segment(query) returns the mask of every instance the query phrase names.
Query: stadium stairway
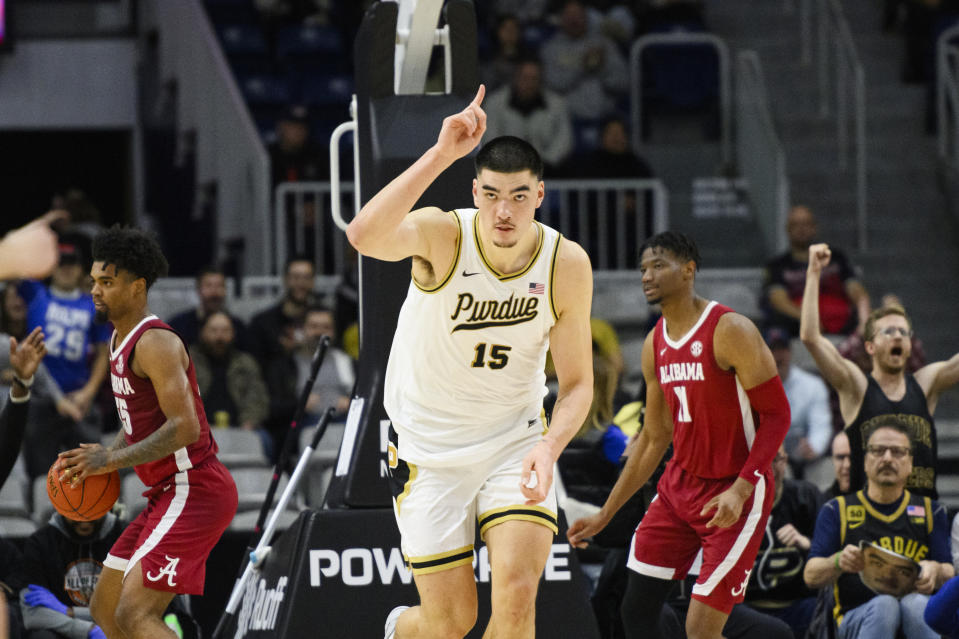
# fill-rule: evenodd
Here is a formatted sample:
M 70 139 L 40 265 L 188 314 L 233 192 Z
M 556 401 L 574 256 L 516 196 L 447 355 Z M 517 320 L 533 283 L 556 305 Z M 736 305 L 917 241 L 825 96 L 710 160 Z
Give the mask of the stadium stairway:
M 842 7 L 864 67 L 866 82 L 868 217 L 868 251 L 857 251 L 855 185 L 853 172 L 839 170 L 835 122 L 818 116 L 818 90 L 814 67 L 800 64 L 799 18 L 794 1 L 759 3 L 743 0 L 726 0 L 708 5 L 710 28 L 728 41 L 731 51 L 754 48 L 762 59 L 775 123 L 786 151 L 792 202 L 808 204 L 818 215 L 822 237 L 848 251 L 858 265 L 875 304 L 886 291 L 900 295 L 912 317 L 929 359 L 944 359 L 959 351 L 959 336 L 951 325 L 959 309 L 959 296 L 946 294 L 959 272 L 959 249 L 956 231 L 947 214 L 945 200 L 937 182 L 936 139 L 924 132 L 926 86 L 901 83 L 903 46 L 901 35 L 881 31 L 881 5 L 870 0 L 843 0 Z M 936 413 L 953 428 L 959 429 L 959 390 L 954 389 L 944 396 Z

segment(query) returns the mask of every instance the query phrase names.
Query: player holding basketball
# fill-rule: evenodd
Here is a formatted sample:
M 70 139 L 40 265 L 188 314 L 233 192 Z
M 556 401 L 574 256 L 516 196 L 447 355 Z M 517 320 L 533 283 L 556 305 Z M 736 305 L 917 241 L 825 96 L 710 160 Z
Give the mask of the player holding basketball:
M 61 454 L 58 463 L 62 480 L 82 481 L 88 476 L 132 466 L 147 487 L 148 506 L 127 527 L 107 557 L 91 603 L 91 614 L 110 639 L 153 639 L 177 636 L 162 622 L 162 614 L 176 593 L 202 594 L 206 558 L 235 513 L 238 498 L 232 477 L 216 456 L 217 447 L 209 429 L 195 379 L 194 367 L 180 338 L 147 309 L 147 289 L 167 271 L 167 263 L 154 239 L 138 229 L 114 227 L 98 235 L 93 242 L 92 293 L 98 315 L 111 321 L 116 329 L 110 341 L 110 377 L 122 429 L 109 448 L 91 443 Z
M 486 129 L 482 85 L 471 105 L 444 120 L 436 144 L 367 203 L 347 228 L 348 239 L 364 255 L 393 262 L 412 256 L 412 281 L 398 321 L 385 380 L 384 404 L 394 426 L 390 455 L 395 510 L 404 554 L 411 565 L 421 604 L 393 610 L 386 622 L 386 637 L 400 639 L 466 636 L 477 620 L 477 594 L 472 564 L 476 520 L 488 547 L 492 571 L 492 613 L 485 637 L 532 639 L 535 633 L 535 594 L 557 529 L 552 470 L 557 457 L 582 424 L 591 403 L 592 379 L 589 314 L 593 282 L 588 257 L 580 247 L 532 218 L 544 197 L 541 159 L 533 147 L 518 138 L 502 137 L 488 142 L 475 157 L 476 175 L 472 189 L 474 208 L 444 211 L 432 206 L 409 212 L 433 181 L 454 162 L 473 151 Z M 559 381 L 559 393 L 548 433 L 542 420 L 545 354 L 550 345 Z
M 658 617 L 673 580 L 683 580 L 701 549 L 702 563 L 692 594 L 685 628 L 689 639 L 719 639 L 732 606 L 742 601 L 774 497 L 771 463 L 790 425 L 790 411 L 772 354 L 752 322 L 728 308 L 695 295 L 695 275 L 700 259 L 697 246 L 683 234 L 667 231 L 650 238 L 640 249 L 642 284 L 648 303 L 661 305 L 663 317 L 645 340 L 641 361 L 647 386 L 646 421 L 626 465 L 599 514 L 576 521 L 567 532 L 571 544 L 584 548 L 586 539 L 600 531 L 626 500 L 650 478 L 672 440 L 675 452 L 657 486 L 658 495 L 635 531 L 627 566 L 632 569 L 621 610 L 627 637 L 659 638 Z

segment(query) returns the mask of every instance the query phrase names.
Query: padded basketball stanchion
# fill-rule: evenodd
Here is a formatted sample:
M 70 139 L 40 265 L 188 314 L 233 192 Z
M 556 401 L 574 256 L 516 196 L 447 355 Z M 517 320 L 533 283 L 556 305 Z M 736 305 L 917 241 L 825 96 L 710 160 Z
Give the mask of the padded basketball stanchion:
M 243 572 L 232 590 L 228 603 L 212 635 L 213 639 L 219 639 L 235 614 L 240 602 L 247 581 L 267 557 L 271 549 L 270 542 L 280 516 L 285 509 L 298 483 L 309 463 L 311 457 L 327 427 L 335 409 L 329 406 L 322 416 L 310 443 L 302 452 L 298 462 L 256 546 L 249 554 L 249 560 L 245 565 Z M 311 382 L 315 379 L 317 367 L 312 370 Z M 268 496 L 264 504 L 268 504 L 271 500 Z M 314 361 L 321 361 L 323 357 L 317 357 Z M 312 389 L 312 383 L 306 387 Z
M 299 431 L 309 396 L 329 346 L 330 338 L 323 335 L 311 362 L 310 375 L 302 390 L 279 457 L 274 469 L 271 481 L 254 528 L 250 543 L 250 547 L 256 545 L 262 530 L 263 525 L 272 503 L 278 483 L 283 472 L 286 467 L 293 447 L 298 439 Z

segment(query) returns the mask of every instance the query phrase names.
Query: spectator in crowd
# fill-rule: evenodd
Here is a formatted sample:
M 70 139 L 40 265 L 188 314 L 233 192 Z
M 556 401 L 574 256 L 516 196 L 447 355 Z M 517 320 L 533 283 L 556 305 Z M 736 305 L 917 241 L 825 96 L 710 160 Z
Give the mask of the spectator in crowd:
M 0 332 L 20 339 L 27 335 L 27 309 L 26 304 L 18 292 L 16 284 L 11 282 L 5 285 L 0 306 Z
M 304 105 L 291 105 L 286 109 L 277 122 L 276 128 L 277 140 L 268 146 L 272 170 L 272 181 L 273 187 L 282 182 L 314 181 L 323 179 L 328 173 L 328 163 L 321 152 L 310 141 L 309 112 Z
M 0 639 L 22 639 L 22 619 L 17 595 L 10 583 L 11 578 L 20 568 L 22 561 L 22 554 L 18 546 L 9 540 L 0 536 Z
M 566 0 L 562 4 L 559 22 L 560 30 L 543 45 L 541 52 L 545 72 L 544 79 L 547 87 L 566 97 L 570 114 L 575 118 L 596 120 L 614 112 L 620 98 L 625 95 L 629 84 L 628 70 L 625 58 L 620 52 L 614 42 L 598 31 L 589 29 L 585 6 L 578 0 Z
M 344 415 L 348 409 L 355 379 L 354 364 L 353 359 L 341 349 L 335 346 L 336 330 L 334 314 L 329 308 L 314 306 L 307 309 L 304 320 L 304 343 L 294 354 L 297 373 L 294 390 L 302 388 L 309 378 L 312 358 L 322 338 L 327 336 L 330 340 L 330 344 L 315 380 L 307 401 L 306 408 L 307 416 L 318 418 L 328 407 L 333 407 L 337 413 Z
M 803 370 L 792 363 L 791 343 L 788 334 L 779 327 L 766 330 L 764 337 L 773 355 L 790 404 L 791 416 L 791 425 L 784 442 L 793 476 L 801 480 L 809 469 L 811 481 L 827 483 L 830 472 L 824 456 L 833 434 L 833 427 L 827 387 L 819 377 Z
M 866 349 L 862 332 L 858 330 L 838 344 L 837 348 L 842 356 L 856 363 L 865 374 L 871 373 L 873 364 L 872 359 Z M 914 373 L 927 364 L 925 351 L 921 340 L 914 335 L 910 338 L 911 344 L 910 354 L 906 366 L 907 373 Z M 904 306 L 896 294 L 888 293 L 882 297 L 880 308 L 898 307 L 903 308 Z
M 307 307 L 314 302 L 313 290 L 315 273 L 313 261 L 301 256 L 295 256 L 286 263 L 283 280 L 284 292 L 282 298 L 274 305 L 262 311 L 253 317 L 248 328 L 248 350 L 264 369 L 274 360 L 290 350 L 281 345 L 285 328 L 292 328 L 292 337 L 297 341 L 302 341 L 302 327 Z
M 20 605 L 27 639 L 105 639 L 106 635 L 93 621 L 89 611 L 90 600 L 109 550 L 123 531 L 124 523 L 111 512 L 96 521 L 72 521 L 55 512 L 49 522 L 25 539 L 22 566 L 13 578 L 20 595 Z
M 834 470 L 835 480 L 823 494 L 824 500 L 828 500 L 850 492 L 850 448 L 849 439 L 845 431 L 840 431 L 834 435 L 831 446 L 831 458 Z
M 519 20 L 515 14 L 503 14 L 497 18 L 493 33 L 495 46 L 490 59 L 483 63 L 480 70 L 482 80 L 488 91 L 492 92 L 513 81 L 517 65 L 523 59 L 528 59 L 531 54 L 524 44 L 522 27 Z
M 600 129 L 599 146 L 573 158 L 564 172 L 571 177 L 586 178 L 652 178 L 654 174 L 647 162 L 630 149 L 630 142 L 625 119 L 619 115 L 611 115 L 604 120 Z M 627 210 L 636 211 L 635 201 L 627 203 Z
M 936 593 L 929 599 L 924 614 L 924 620 L 931 628 L 948 639 L 959 639 L 959 577 L 953 577 Z
M 10 366 L 13 372 L 11 385 L 0 408 L 0 487 L 2 487 L 13 468 L 17 458 L 27 423 L 27 415 L 28 403 L 31 398 L 31 388 L 35 382 L 35 377 L 46 351 L 42 333 L 38 327 L 22 340 L 7 336 L 4 349 L 8 348 Z
M 816 240 L 818 232 L 816 220 L 811 210 L 803 205 L 793 206 L 788 215 L 786 228 L 790 246 L 789 251 L 775 258 L 766 264 L 761 303 L 767 326 L 783 327 L 793 338 L 799 335 L 800 306 L 803 298 L 810 245 Z M 841 251 L 833 249 L 831 264 L 822 274 L 820 286 L 820 313 L 823 331 L 828 334 L 849 334 L 865 323 L 870 311 L 869 295 L 857 276 L 850 262 Z
M 32 478 L 45 474 L 59 451 L 75 447 L 81 441 L 98 441 L 101 434 L 100 417 L 90 408 L 107 374 L 109 327 L 95 320 L 95 310 L 91 294 L 84 289 L 87 274 L 84 268 L 85 259 L 78 244 L 61 238 L 59 263 L 53 272 L 49 287 L 36 280 L 25 280 L 20 283 L 18 291 L 27 304 L 27 323 L 29 328 L 41 327 L 46 338 L 47 353 L 43 362 L 66 398 L 72 402 L 83 419 L 79 421 L 62 417 L 55 411 L 36 411 L 26 438 L 24 453 L 28 475 Z
M 812 588 L 835 586 L 836 602 L 834 610 L 838 639 L 862 639 L 893 638 L 900 631 L 909 639 L 938 639 L 939 635 L 923 622 L 923 613 L 930 595 L 955 574 L 949 552 L 949 531 L 945 508 L 936 502 L 906 490 L 906 481 L 912 471 L 913 442 L 904 423 L 893 417 L 885 417 L 877 424 L 867 441 L 865 472 L 868 479 L 865 489 L 829 501 L 820 511 L 804 573 L 806 584 Z
M 236 347 L 232 318 L 224 311 L 214 311 L 205 317 L 201 326 L 198 342 L 190 345 L 190 353 L 195 367 L 197 384 L 203 398 L 204 408 L 210 424 L 215 427 L 237 427 L 257 433 L 263 442 L 264 452 L 268 457 L 272 457 L 272 441 L 262 426 L 268 415 L 269 401 L 268 392 L 259 366 L 252 356 Z
M 778 618 L 788 624 L 797 638 L 804 638 L 816 604 L 816 594 L 804 584 L 802 575 L 822 498 L 818 488 L 810 482 L 790 479 L 785 476 L 789 458 L 783 445 L 772 463 L 775 487 L 774 503 L 766 528 L 766 536 L 761 545 L 750 578 L 745 600 L 752 607 L 764 613 Z
M 527 141 L 539 150 L 548 171 L 556 171 L 567 159 L 573 148 L 573 131 L 565 99 L 555 92 L 544 88 L 542 84 L 542 64 L 534 58 L 527 58 L 517 62 L 511 84 L 500 88 L 490 94 L 484 105 L 487 115 L 487 135 L 491 139 L 499 136 L 510 135 Z
M 823 243 L 810 246 L 810 259 L 802 305 L 801 337 L 823 376 L 838 394 L 840 411 L 850 443 L 851 458 L 850 475 L 851 490 L 858 490 L 863 484 L 863 454 L 865 444 L 877 421 L 890 414 L 907 419 L 913 441 L 912 460 L 914 471 L 908 482 L 909 490 L 936 498 L 936 471 L 937 437 L 933 416 L 941 393 L 959 382 L 959 353 L 946 361 L 930 363 L 912 375 L 905 372 L 913 331 L 910 319 L 901 307 L 880 308 L 869 315 L 863 331 L 867 349 L 873 360 L 873 371 L 867 376 L 855 364 L 841 356 L 831 342 L 822 335 L 820 328 L 818 296 L 820 276 L 830 262 L 830 248 Z
M 207 266 L 200 270 L 195 281 L 199 303 L 197 307 L 182 312 L 170 319 L 168 323 L 181 337 L 188 344 L 194 344 L 198 339 L 201 326 L 209 315 L 215 312 L 221 312 L 226 313 L 231 321 L 235 337 L 235 343 L 241 348 L 244 344 L 245 326 L 241 320 L 229 313 L 226 309 L 226 301 L 227 291 L 225 274 L 222 269 L 214 266 Z

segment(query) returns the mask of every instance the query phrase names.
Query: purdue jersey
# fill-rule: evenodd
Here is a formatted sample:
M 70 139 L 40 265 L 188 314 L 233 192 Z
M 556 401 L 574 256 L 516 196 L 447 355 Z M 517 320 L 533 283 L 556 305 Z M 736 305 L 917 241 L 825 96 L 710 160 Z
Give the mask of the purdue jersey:
M 495 453 L 508 443 L 543 427 L 539 419 L 546 390 L 544 369 L 550 331 L 556 320 L 553 273 L 561 235 L 555 230 L 534 221 L 538 242 L 528 263 L 516 273 L 502 274 L 487 261 L 479 240 L 477 209 L 461 209 L 449 212 L 459 225 L 455 257 L 448 273 L 438 275 L 437 285 L 427 289 L 413 278 L 399 316 L 386 373 L 384 406 L 399 436 L 399 457 L 410 462 L 438 466 L 451 465 Z
M 930 554 L 935 511 L 942 507 L 927 497 L 912 494 L 909 490 L 904 490 L 898 505 L 886 515 L 861 490 L 835 499 L 835 506 L 840 517 L 840 550 L 847 545 L 874 544 L 917 562 L 928 559 L 940 560 Z M 852 609 L 864 604 L 878 594 L 864 584 L 860 573 L 843 572 L 834 585 L 835 605 L 833 611 L 837 623 L 841 623 L 843 616 Z

